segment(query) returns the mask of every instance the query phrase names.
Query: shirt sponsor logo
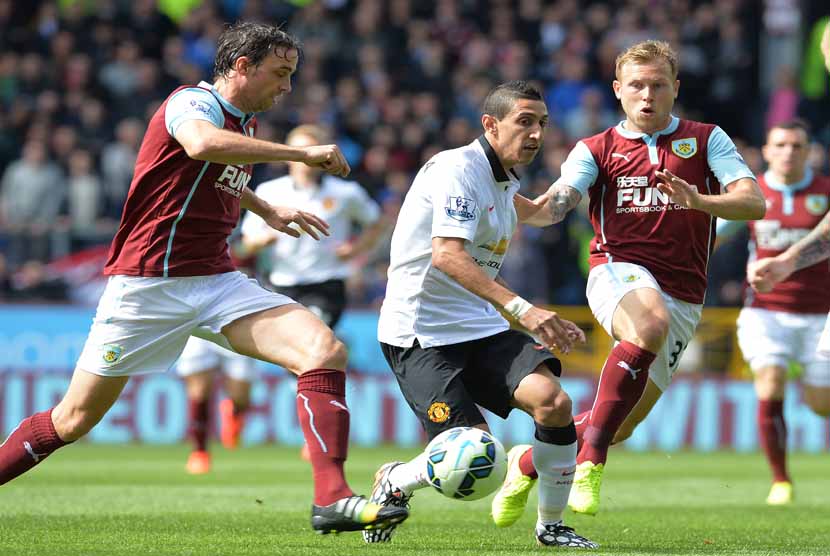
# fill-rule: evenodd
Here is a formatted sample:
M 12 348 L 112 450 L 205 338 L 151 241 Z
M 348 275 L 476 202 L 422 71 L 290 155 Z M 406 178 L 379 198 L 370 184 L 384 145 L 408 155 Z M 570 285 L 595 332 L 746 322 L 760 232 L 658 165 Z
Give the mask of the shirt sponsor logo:
M 808 194 L 805 198 L 805 208 L 810 214 L 818 216 L 827 212 L 828 206 L 828 199 L 827 195 L 821 194 Z
M 755 222 L 754 226 L 757 246 L 763 249 L 777 251 L 781 251 L 785 250 L 808 234 L 810 230 L 806 228 L 786 228 L 781 226 L 781 222 L 777 220 L 765 220 Z
M 661 212 L 675 210 L 683 210 L 687 208 L 670 202 L 669 195 L 650 185 L 647 176 L 617 176 L 617 204 L 616 213 L 636 213 Z
M 445 211 L 448 216 L 459 221 L 468 221 L 476 219 L 476 205 L 473 200 L 461 197 L 456 197 L 450 196 Z
M 214 185 L 215 188 L 232 195 L 237 198 L 241 198 L 242 192 L 251 180 L 251 175 L 244 170 L 242 166 L 232 165 L 226 165 L 222 173 Z
M 696 154 L 698 149 L 697 144 L 697 139 L 693 137 L 691 138 L 685 138 L 672 141 L 671 146 L 672 152 L 678 156 L 685 159 L 690 158 Z

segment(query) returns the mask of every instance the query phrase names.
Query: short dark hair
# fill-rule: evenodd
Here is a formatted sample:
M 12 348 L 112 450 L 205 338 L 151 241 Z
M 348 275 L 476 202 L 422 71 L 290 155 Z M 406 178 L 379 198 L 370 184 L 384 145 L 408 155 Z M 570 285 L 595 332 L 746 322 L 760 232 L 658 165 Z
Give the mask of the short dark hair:
M 226 28 L 218 38 L 214 66 L 214 78 L 225 77 L 231 71 L 236 60 L 243 56 L 247 57 L 253 66 L 259 66 L 267 55 L 273 52 L 278 48 L 295 49 L 300 53 L 301 47 L 299 40 L 277 26 L 251 22 L 238 22 Z
M 799 118 L 792 118 L 775 124 L 769 127 L 767 134 L 774 129 L 795 130 L 802 130 L 809 137 L 810 132 L 809 125 L 806 121 Z
M 521 80 L 517 80 L 500 84 L 489 92 L 483 103 L 482 110 L 484 114 L 490 115 L 499 120 L 503 119 L 513 108 L 516 100 L 521 99 L 544 101 L 538 88 L 526 81 Z

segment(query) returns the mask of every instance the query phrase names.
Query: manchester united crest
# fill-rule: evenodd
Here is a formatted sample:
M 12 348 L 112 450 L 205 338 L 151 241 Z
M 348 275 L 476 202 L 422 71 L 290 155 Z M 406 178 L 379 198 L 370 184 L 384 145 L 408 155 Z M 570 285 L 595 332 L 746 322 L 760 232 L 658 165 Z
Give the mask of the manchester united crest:
M 808 194 L 805 198 L 805 208 L 810 214 L 818 216 L 824 214 L 828 209 L 828 196 L 824 194 Z
M 450 407 L 444 402 L 435 402 L 430 405 L 427 413 L 430 420 L 436 423 L 444 423 L 450 418 Z
M 696 154 L 698 149 L 696 138 L 692 137 L 693 138 L 687 138 L 675 140 L 671 142 L 671 148 L 673 153 L 682 158 L 686 159 L 690 158 Z
M 332 197 L 325 197 L 322 202 L 322 207 L 323 205 L 324 210 L 330 211 L 331 210 L 335 207 L 336 202 L 334 198 Z

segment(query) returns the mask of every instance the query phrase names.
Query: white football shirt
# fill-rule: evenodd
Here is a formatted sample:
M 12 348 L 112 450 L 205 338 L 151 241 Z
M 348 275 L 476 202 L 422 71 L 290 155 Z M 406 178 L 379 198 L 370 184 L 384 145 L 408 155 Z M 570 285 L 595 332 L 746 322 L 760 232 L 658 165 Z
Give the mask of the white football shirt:
M 343 180 L 333 176 L 324 175 L 318 187 L 306 187 L 296 186 L 292 177 L 287 175 L 261 184 L 254 190 L 258 196 L 271 204 L 292 207 L 307 211 L 323 218 L 330 226 L 330 234 L 317 241 L 304 232 L 298 239 L 283 235 L 262 251 L 263 263 L 269 271 L 269 280 L 274 286 L 283 287 L 320 283 L 330 280 L 343 280 L 350 274 L 349 264 L 336 256 L 336 248 L 349 240 L 354 222 L 364 227 L 376 222 L 380 216 L 380 207 L 357 182 Z M 243 235 L 254 237 L 276 233 L 259 216 L 249 211 L 243 219 L 241 231 Z
M 448 345 L 490 336 L 509 329 L 508 323 L 489 302 L 470 292 L 431 264 L 433 237 L 464 238 L 466 251 L 492 279 L 497 276 L 517 224 L 513 198 L 519 187 L 518 176 L 505 171 L 486 139 L 482 136 L 469 145 L 437 154 L 421 168 L 404 200 L 392 238 L 386 295 L 380 312 L 378 338 L 383 343 L 408 348 L 417 340 L 422 347 Z

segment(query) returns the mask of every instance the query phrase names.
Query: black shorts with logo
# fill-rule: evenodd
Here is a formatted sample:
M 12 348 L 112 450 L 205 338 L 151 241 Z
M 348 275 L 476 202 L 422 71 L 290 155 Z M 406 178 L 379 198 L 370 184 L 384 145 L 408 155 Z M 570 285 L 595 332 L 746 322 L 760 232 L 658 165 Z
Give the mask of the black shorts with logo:
M 292 298 L 306 307 L 316 314 L 332 329 L 336 326 L 341 317 L 346 305 L 346 289 L 344 280 L 329 280 L 324 282 L 312 284 L 302 284 L 294 286 L 274 286 L 274 291 Z
M 486 422 L 477 405 L 485 408 L 505 419 L 512 409 L 513 393 L 521 381 L 543 363 L 558 377 L 561 373 L 561 364 L 553 354 L 539 345 L 527 334 L 512 329 L 489 337 L 449 345 L 423 348 L 416 342 L 412 347 L 406 348 L 380 343 L 383 353 L 394 373 L 404 397 L 421 422 L 430 439 L 451 427 L 476 425 Z

